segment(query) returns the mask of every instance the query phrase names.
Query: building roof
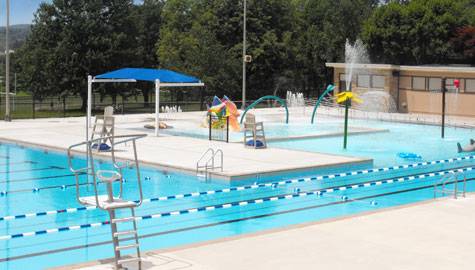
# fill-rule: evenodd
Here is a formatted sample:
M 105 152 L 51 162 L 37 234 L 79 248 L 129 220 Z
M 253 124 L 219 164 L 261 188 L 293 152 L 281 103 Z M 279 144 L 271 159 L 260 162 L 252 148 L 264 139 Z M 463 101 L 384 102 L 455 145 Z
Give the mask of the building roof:
M 441 65 L 430 65 L 412 66 L 404 65 L 398 66 L 400 65 L 376 64 L 354 64 L 354 68 L 359 69 L 382 70 L 397 71 L 420 72 L 450 73 L 466 73 L 475 74 L 475 67 L 471 66 L 463 66 Z M 343 63 L 326 63 L 326 67 L 341 68 L 345 68 L 347 64 Z

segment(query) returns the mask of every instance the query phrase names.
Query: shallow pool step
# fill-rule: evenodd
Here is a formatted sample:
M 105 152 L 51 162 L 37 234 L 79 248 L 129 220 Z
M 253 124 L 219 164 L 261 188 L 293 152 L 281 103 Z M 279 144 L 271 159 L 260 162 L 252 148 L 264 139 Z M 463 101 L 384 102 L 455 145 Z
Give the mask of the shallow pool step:
M 134 230 L 130 230 L 128 231 L 115 232 L 114 234 L 114 238 L 115 236 L 116 238 L 122 236 L 131 235 L 135 235 L 137 232 Z
M 118 246 L 116 247 L 116 251 L 117 251 L 128 249 L 137 248 L 140 246 L 137 244 L 129 244 L 131 245 Z

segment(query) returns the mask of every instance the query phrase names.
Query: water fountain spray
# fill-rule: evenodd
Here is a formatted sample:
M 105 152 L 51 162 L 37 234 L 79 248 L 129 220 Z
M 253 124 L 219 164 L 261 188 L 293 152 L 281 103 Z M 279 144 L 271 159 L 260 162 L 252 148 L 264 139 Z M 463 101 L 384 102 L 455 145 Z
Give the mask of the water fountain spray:
M 344 135 L 344 139 L 343 148 L 346 149 L 348 140 L 347 141 L 348 133 L 348 119 L 349 109 L 351 105 L 352 100 L 358 103 L 362 102 L 352 91 L 352 82 L 351 84 L 355 64 L 358 63 L 367 62 L 368 60 L 365 47 L 363 43 L 358 39 L 352 46 L 347 39 L 345 46 L 345 57 L 346 91 L 342 92 L 337 95 L 337 103 L 342 104 L 344 103 L 345 107 Z

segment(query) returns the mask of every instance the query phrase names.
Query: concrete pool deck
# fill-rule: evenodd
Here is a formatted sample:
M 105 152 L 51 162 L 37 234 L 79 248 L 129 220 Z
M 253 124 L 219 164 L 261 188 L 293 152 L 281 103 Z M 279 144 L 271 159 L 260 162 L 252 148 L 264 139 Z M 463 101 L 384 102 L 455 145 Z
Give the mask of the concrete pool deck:
M 470 259 L 475 249 L 475 194 L 471 193 L 465 198 L 456 200 L 447 198 L 419 203 L 327 221 L 294 226 L 287 228 L 225 239 L 168 250 L 145 252 L 143 269 L 156 270 L 188 269 L 192 270 L 245 269 L 394 269 L 416 270 L 425 269 L 437 270 L 456 269 L 460 270 L 473 269 L 473 263 Z M 110 270 L 113 266 L 110 259 L 73 266 L 62 267 L 57 269 Z M 136 269 L 133 263 L 129 269 Z
M 240 143 L 228 143 L 212 141 L 187 137 L 163 135 L 157 137 L 153 136 L 153 132 L 142 128 L 151 115 L 118 115 L 116 119 L 116 126 L 115 131 L 116 135 L 123 134 L 146 133 L 150 135 L 139 141 L 137 145 L 140 161 L 145 164 L 153 165 L 165 170 L 176 170 L 194 174 L 196 170 L 196 163 L 204 152 L 210 147 L 222 149 L 224 153 L 224 172 L 216 171 L 211 173 L 212 178 L 217 178 L 227 180 L 245 179 L 251 177 L 261 177 L 286 172 L 299 172 L 330 168 L 346 165 L 371 165 L 372 160 L 368 158 L 361 158 L 274 148 L 260 149 L 252 149 L 246 148 Z M 13 142 L 49 148 L 64 151 L 71 145 L 85 140 L 85 117 L 70 118 L 43 119 L 29 120 L 19 120 L 3 123 L 0 127 L 0 141 Z M 117 157 L 125 159 L 132 159 L 133 155 L 129 148 L 122 148 Z M 193 113 L 188 114 L 184 113 L 183 116 L 192 115 Z

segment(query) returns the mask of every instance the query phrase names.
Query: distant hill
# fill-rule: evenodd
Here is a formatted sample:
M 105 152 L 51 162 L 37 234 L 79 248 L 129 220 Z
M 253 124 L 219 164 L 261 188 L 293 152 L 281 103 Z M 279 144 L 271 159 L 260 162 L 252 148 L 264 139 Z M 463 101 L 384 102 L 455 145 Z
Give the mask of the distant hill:
M 9 36 L 10 42 L 10 49 L 14 50 L 20 47 L 25 41 L 30 32 L 30 29 L 31 25 L 27 24 L 21 24 L 19 25 L 14 25 L 10 26 Z M 2 53 L 5 49 L 5 39 L 6 27 L 0 27 L 0 50 Z

